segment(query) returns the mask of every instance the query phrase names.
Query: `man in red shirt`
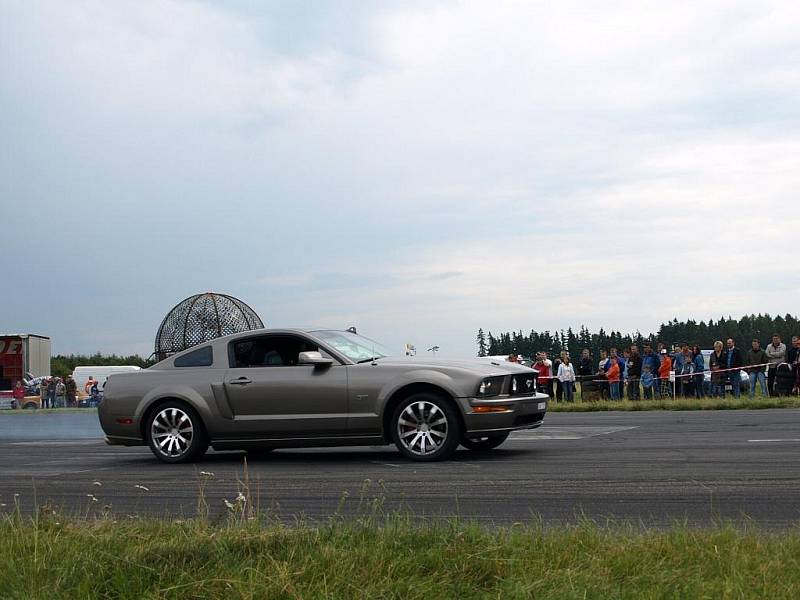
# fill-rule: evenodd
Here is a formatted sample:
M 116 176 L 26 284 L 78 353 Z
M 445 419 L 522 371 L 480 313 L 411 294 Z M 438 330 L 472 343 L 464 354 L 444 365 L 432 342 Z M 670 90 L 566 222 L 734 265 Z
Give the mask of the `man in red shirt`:
M 18 380 L 15 385 L 12 391 L 12 395 L 14 406 L 14 408 L 18 408 L 22 407 L 25 395 L 25 389 L 21 381 Z
M 539 389 L 546 393 L 552 398 L 553 392 L 551 385 L 551 370 L 547 363 L 545 355 L 542 353 L 537 353 L 536 357 L 536 361 L 532 366 L 533 370 L 537 372 L 537 382 Z

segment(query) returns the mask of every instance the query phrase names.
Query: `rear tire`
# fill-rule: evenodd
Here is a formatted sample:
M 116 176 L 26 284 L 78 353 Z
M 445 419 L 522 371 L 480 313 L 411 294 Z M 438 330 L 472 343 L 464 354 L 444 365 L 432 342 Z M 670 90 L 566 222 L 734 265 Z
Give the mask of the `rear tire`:
M 169 401 L 158 406 L 150 415 L 146 424 L 146 434 L 148 443 L 153 454 L 160 460 L 167 463 L 182 463 L 195 461 L 202 457 L 208 447 L 208 438 L 203 424 L 197 412 L 184 402 L 176 401 Z
M 464 437 L 461 441 L 461 445 L 470 450 L 477 451 L 489 451 L 499 446 L 506 441 L 509 436 L 510 432 L 506 432 L 506 433 L 489 436 L 473 437 L 472 438 Z
M 390 423 L 392 439 L 401 453 L 408 458 L 416 461 L 427 462 L 447 459 L 453 454 L 461 438 L 461 423 L 455 407 L 446 399 L 437 395 L 423 392 L 415 394 L 401 402 L 394 411 Z

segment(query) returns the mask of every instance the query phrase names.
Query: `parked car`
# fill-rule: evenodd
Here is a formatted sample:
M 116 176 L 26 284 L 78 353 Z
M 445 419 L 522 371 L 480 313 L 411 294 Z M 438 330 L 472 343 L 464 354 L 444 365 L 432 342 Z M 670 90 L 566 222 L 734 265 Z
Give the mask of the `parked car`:
M 115 373 L 139 371 L 141 367 L 130 365 L 104 365 L 102 366 L 76 366 L 73 372 L 72 376 L 76 383 L 78 392 L 77 395 L 79 400 L 84 400 L 90 395 L 85 389 L 87 382 L 91 376 L 97 382 L 98 388 L 102 391 L 108 376 Z
M 391 356 L 381 345 L 351 331 L 286 329 L 252 331 L 222 337 L 184 351 L 136 373 L 116 373 L 109 376 L 98 414 L 109 445 L 149 445 L 154 455 L 164 462 L 184 462 L 200 458 L 210 445 L 216 449 L 266 450 L 288 447 L 395 444 L 402 454 L 416 461 L 446 460 L 460 444 L 470 449 L 487 450 L 502 444 L 512 430 L 539 427 L 547 410 L 547 395 L 537 394 L 531 369 L 512 363 L 486 363 L 474 360 L 450 361 Z

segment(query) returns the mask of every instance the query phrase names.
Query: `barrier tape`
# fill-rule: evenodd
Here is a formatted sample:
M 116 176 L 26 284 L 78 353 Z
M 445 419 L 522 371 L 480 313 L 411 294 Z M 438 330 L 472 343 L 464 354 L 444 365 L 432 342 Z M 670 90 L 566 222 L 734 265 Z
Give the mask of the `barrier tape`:
M 678 374 L 674 371 L 670 371 L 669 377 L 653 376 L 654 381 L 668 380 L 673 381 L 678 378 L 682 378 L 702 376 L 706 373 L 717 374 L 735 371 L 738 371 L 768 366 L 772 366 L 772 363 L 762 363 L 764 364 L 748 365 L 723 369 L 711 369 L 684 374 Z M 584 376 L 577 375 L 574 382 L 618 383 L 622 381 L 629 382 L 631 378 L 625 379 L 621 378 L 613 382 L 607 379 L 591 379 L 587 380 L 579 379 Z M 537 376 L 537 380 L 540 382 L 558 381 L 558 377 L 552 375 L 543 377 Z M 641 380 L 641 376 L 635 379 Z M 779 363 L 782 364 L 790 364 L 788 363 Z

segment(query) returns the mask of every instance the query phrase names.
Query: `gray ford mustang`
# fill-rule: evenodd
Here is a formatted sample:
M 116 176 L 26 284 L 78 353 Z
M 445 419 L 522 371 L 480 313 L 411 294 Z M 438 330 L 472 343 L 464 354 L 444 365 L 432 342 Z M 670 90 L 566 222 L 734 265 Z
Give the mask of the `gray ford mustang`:
M 512 430 L 539 427 L 547 409 L 547 395 L 537 394 L 533 370 L 507 362 L 451 361 L 391 357 L 380 345 L 351 331 L 286 329 L 249 331 L 212 340 L 168 358 L 140 372 L 113 374 L 108 380 L 98 414 L 109 445 L 148 445 L 157 458 L 169 463 L 197 460 L 208 448 L 259 451 L 291 447 L 395 444 L 403 455 L 417 461 L 446 460 L 460 444 L 473 450 L 487 450 L 502 444 Z

